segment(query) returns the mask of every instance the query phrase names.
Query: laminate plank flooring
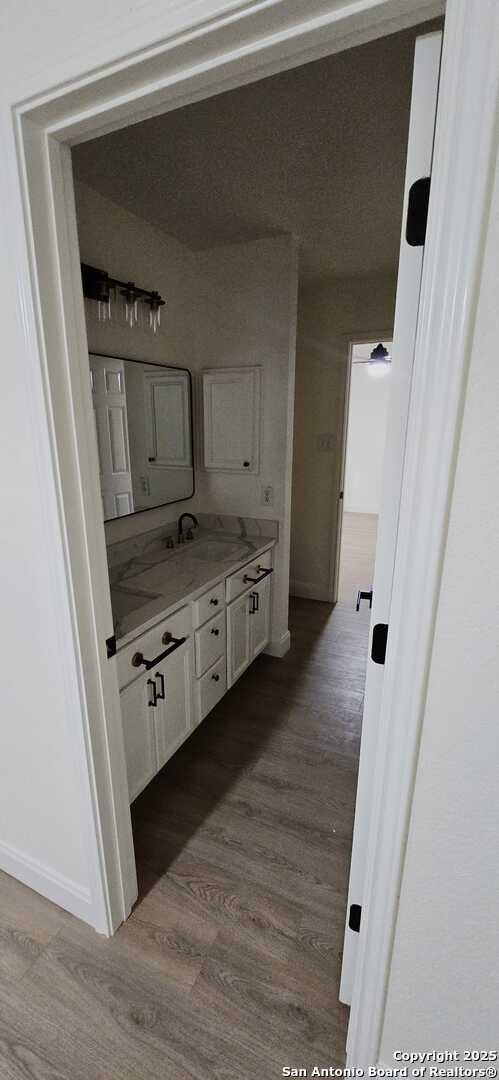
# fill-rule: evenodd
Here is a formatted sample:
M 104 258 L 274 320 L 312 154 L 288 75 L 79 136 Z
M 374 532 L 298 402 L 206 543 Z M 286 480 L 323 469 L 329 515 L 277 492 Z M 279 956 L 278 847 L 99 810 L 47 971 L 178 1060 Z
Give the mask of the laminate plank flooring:
M 357 616 L 354 606 L 357 588 L 371 583 L 377 519 L 345 514 L 339 603 L 335 606 L 295 598 L 290 613 L 292 648 L 282 661 L 262 655 L 133 805 L 133 820 L 140 895 L 131 917 L 112 939 L 106 939 L 5 875 L 0 875 L 0 1080 L 254 1080 L 280 1078 L 283 1066 L 342 1065 L 344 1058 L 348 1010 L 338 1002 L 338 996 L 363 698 L 369 618 L 367 606 Z

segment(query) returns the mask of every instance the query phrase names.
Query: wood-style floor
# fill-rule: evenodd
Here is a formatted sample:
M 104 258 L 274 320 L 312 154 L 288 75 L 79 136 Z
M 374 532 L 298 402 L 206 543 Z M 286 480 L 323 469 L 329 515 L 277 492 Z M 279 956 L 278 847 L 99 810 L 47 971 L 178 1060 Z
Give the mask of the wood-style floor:
M 292 650 L 282 661 L 262 655 L 134 804 L 132 812 L 141 896 L 128 922 L 109 941 L 5 875 L 0 875 L 0 1080 L 269 1080 L 282 1076 L 282 1067 L 343 1064 L 348 1010 L 337 1002 L 366 662 L 368 611 L 356 615 L 353 602 L 358 587 L 370 584 L 375 526 L 345 514 L 341 594 L 337 607 L 306 600 L 291 601 Z

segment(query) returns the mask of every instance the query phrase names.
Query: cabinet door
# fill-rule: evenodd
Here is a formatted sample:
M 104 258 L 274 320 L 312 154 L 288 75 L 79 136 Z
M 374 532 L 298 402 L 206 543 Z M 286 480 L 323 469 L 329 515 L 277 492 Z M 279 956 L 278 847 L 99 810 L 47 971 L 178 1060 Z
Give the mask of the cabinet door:
M 228 687 L 232 686 L 250 663 L 250 618 L 249 613 L 250 603 L 249 596 L 247 595 L 242 598 L 233 602 L 227 609 L 227 638 L 228 660 Z
M 204 428 L 204 468 L 237 471 L 256 474 L 259 470 L 260 414 L 260 368 L 229 368 L 203 372 Z
M 250 624 L 250 657 L 252 661 L 264 648 L 268 644 L 270 629 L 270 604 L 271 586 L 270 579 L 268 576 L 260 585 L 256 586 L 251 595 L 255 597 L 254 603 L 251 607 Z
M 157 707 L 154 711 L 154 721 L 158 770 L 164 765 L 185 739 L 194 726 L 192 702 L 192 641 L 188 640 L 185 645 L 178 649 L 150 672 L 156 683 Z
M 129 795 L 130 803 L 134 800 L 156 773 L 158 768 L 154 724 L 154 716 L 156 709 L 152 703 L 154 699 L 154 682 L 150 675 L 138 678 L 126 689 L 120 695 L 123 728 Z
M 190 385 L 188 372 L 180 371 L 163 371 L 159 368 L 154 372 L 146 371 L 144 377 L 146 424 L 146 438 L 148 462 L 157 467 L 192 468 L 190 417 Z

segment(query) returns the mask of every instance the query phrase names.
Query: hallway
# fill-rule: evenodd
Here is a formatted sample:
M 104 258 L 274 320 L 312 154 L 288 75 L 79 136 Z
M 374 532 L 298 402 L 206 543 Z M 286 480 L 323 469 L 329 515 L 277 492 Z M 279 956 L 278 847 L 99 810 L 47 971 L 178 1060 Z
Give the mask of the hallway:
M 291 608 L 292 649 L 282 661 L 262 655 L 135 803 L 132 811 L 141 896 L 130 918 L 113 939 L 108 941 L 6 876 L 0 877 L 0 1039 L 5 1079 L 110 1080 L 270 1080 L 281 1075 L 283 1065 L 342 1064 L 349 1011 L 338 1002 L 338 993 L 361 720 L 369 618 L 366 610 L 357 615 L 348 597 L 335 606 L 295 598 Z

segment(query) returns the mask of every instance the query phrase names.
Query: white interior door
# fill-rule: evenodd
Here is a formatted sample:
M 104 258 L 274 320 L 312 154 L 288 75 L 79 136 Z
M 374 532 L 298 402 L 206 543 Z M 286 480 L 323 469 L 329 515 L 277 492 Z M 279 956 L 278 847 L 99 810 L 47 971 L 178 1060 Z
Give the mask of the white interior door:
M 89 359 L 100 468 L 100 478 L 105 520 L 127 515 L 134 511 L 128 432 L 124 362 L 117 358 L 106 357 L 90 354 Z
M 407 243 L 406 228 L 409 193 L 413 184 L 422 177 L 430 177 L 437 102 L 442 33 L 436 32 L 416 40 L 405 186 L 392 356 L 391 389 L 384 459 L 384 470 L 373 588 L 371 635 L 367 673 L 354 830 L 340 992 L 340 1001 L 351 1004 L 354 984 L 359 935 L 362 931 L 362 910 L 364 879 L 372 790 L 372 775 L 375 759 L 384 670 L 384 666 L 371 660 L 372 631 L 375 626 L 389 624 L 389 620 L 404 459 L 424 248 Z

